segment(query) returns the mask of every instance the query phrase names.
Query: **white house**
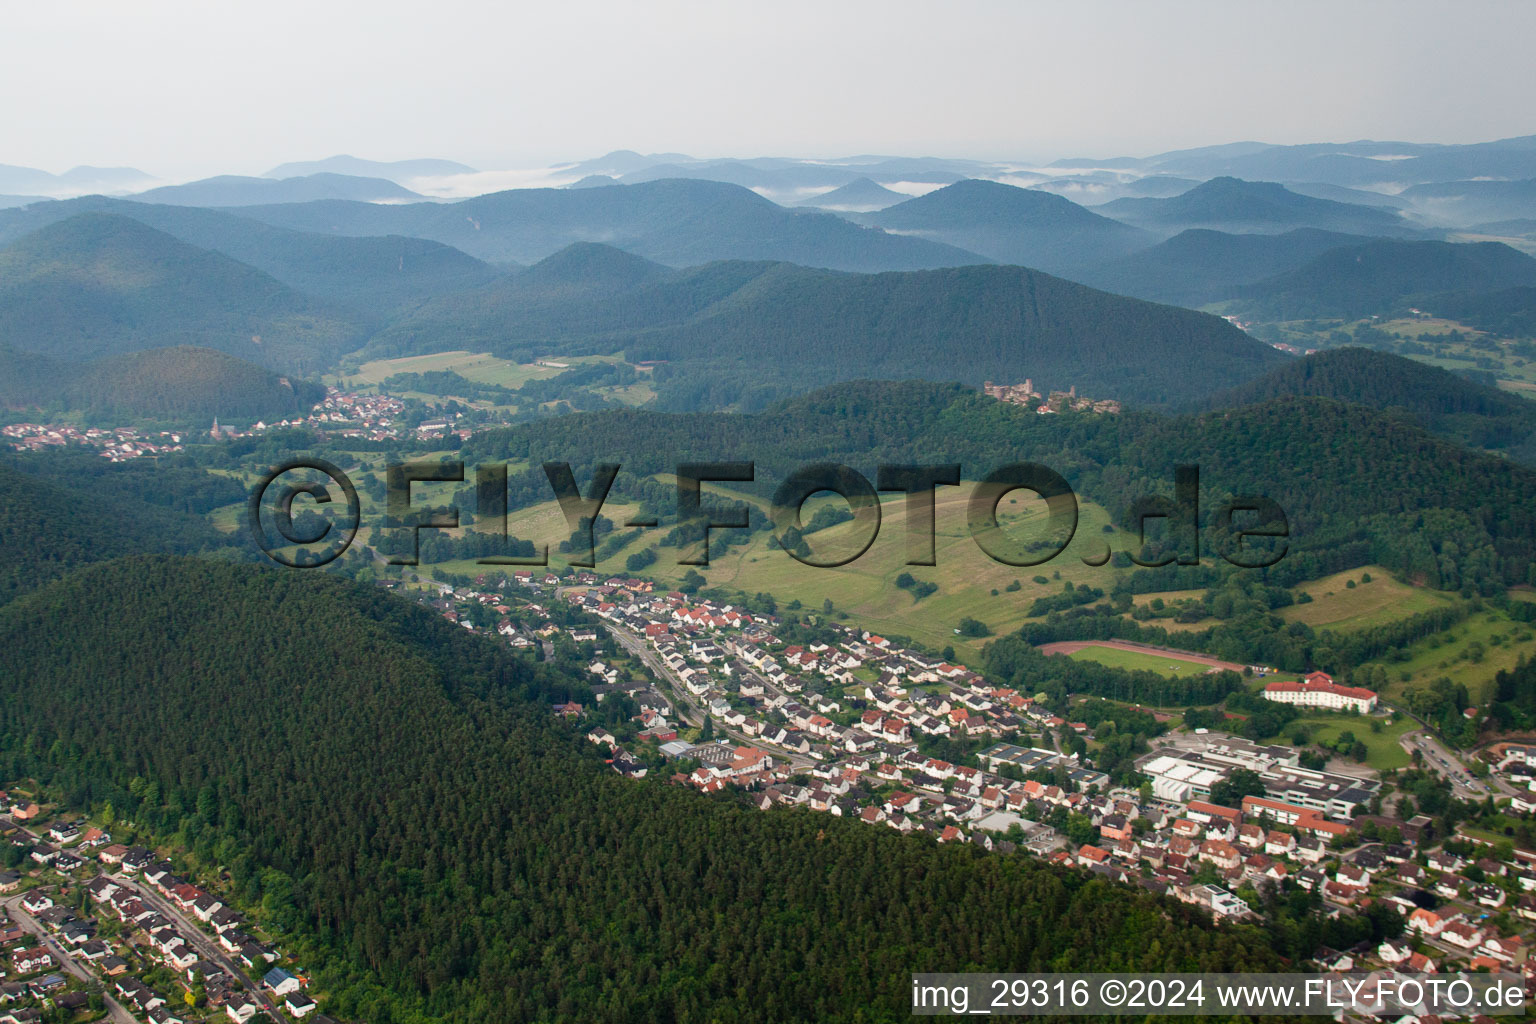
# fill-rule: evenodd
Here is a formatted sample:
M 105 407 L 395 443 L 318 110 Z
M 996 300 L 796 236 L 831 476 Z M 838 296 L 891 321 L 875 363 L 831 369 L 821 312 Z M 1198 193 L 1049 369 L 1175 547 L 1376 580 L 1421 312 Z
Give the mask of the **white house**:
M 1309 674 L 1301 680 L 1292 682 L 1278 681 L 1266 685 L 1263 692 L 1265 700 L 1333 710 L 1353 710 L 1365 715 L 1375 709 L 1378 694 L 1364 688 L 1340 686 L 1326 673 L 1318 671 Z

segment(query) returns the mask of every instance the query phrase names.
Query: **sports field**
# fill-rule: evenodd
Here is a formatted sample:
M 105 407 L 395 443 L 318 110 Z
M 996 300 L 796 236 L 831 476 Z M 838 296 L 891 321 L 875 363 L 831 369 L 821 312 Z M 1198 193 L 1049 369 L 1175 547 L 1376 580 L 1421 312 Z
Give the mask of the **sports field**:
M 1243 666 L 1191 652 L 1166 651 L 1120 641 L 1071 641 L 1042 645 L 1041 652 L 1048 654 L 1061 654 L 1081 660 L 1089 660 L 1112 667 L 1131 670 L 1142 669 L 1152 671 L 1171 678 L 1175 677 L 1205 674 L 1215 669 L 1243 670 Z

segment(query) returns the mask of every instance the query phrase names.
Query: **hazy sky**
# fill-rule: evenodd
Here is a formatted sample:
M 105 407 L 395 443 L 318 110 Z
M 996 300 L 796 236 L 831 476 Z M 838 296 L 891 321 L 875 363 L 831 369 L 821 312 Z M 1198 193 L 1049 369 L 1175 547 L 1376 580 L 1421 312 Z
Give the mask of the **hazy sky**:
M 1278 142 L 1341 141 L 1364 138 L 1467 142 L 1536 132 L 1535 4 L 1516 0 L 1327 0 L 909 2 L 905 0 L 500 3 L 288 2 L 241 4 L 152 0 L 18 4 L 0 7 L 4 45 L 0 73 L 0 162 L 61 171 L 76 164 L 133 165 L 167 177 L 216 172 L 259 173 L 279 162 L 345 153 L 374 158 L 448 157 L 486 168 L 536 166 L 620 148 L 724 156 L 895 153 L 1033 160 L 1063 156 L 1134 154 L 1244 139 Z

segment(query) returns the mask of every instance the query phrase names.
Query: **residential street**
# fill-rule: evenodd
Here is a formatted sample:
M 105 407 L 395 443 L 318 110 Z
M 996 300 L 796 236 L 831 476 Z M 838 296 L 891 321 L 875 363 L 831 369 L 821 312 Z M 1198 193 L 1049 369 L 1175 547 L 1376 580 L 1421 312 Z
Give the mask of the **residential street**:
M 255 981 L 209 937 L 198 920 L 186 914 L 151 888 L 119 872 L 106 875 L 114 882 L 136 893 L 144 903 L 176 922 L 180 930 L 203 957 L 218 965 L 241 983 L 262 1006 L 265 1011 L 274 1014 L 275 1019 L 284 1019 L 278 1005 L 259 984 Z
M 609 631 L 625 650 L 642 661 L 668 689 L 680 716 L 691 725 L 700 727 L 708 716 L 704 708 L 672 671 L 641 638 L 620 626 L 605 624 Z M 769 751 L 776 760 L 787 762 L 794 771 L 807 770 L 817 763 L 814 759 L 764 744 L 719 722 L 714 722 L 716 734 Z M 775 689 L 754 672 L 753 677 L 761 680 L 767 690 L 777 693 Z
M 24 930 L 38 938 L 41 945 L 45 947 L 68 973 L 83 981 L 91 982 L 101 980 L 50 935 L 44 926 L 22 908 L 20 902 L 37 889 L 7 898 L 0 903 L 9 913 L 11 918 Z M 104 1002 L 108 1009 L 110 1019 L 121 1024 L 136 1024 L 134 1017 L 109 994 L 103 993 Z

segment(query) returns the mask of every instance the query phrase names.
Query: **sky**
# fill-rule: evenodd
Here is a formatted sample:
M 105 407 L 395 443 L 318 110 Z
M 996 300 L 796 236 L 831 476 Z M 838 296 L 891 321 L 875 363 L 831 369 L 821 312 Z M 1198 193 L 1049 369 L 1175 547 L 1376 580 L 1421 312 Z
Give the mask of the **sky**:
M 267 1 L 243 5 L 154 0 L 0 6 L 0 162 L 59 172 L 80 164 L 134 166 L 169 180 L 214 173 L 261 173 L 280 163 L 345 153 L 375 159 L 448 157 L 485 169 L 545 166 L 622 148 L 719 156 L 929 155 L 1037 162 L 1067 156 L 1147 155 L 1170 149 L 1250 139 L 1279 143 L 1372 139 L 1467 143 L 1536 132 L 1535 4 L 1514 0 L 1240 0 L 950 0 L 828 0 L 512 3 Z

